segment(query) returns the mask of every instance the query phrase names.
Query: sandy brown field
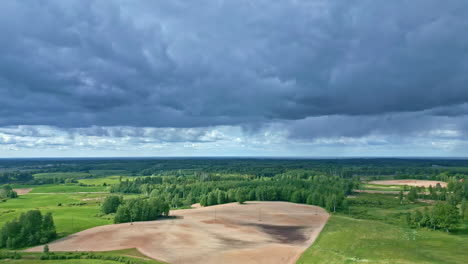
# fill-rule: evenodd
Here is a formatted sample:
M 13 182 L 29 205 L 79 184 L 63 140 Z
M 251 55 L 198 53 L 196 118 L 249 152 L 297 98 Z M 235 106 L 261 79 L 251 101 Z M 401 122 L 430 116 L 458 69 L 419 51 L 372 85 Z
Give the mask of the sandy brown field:
M 234 203 L 201 208 L 171 211 L 172 219 L 168 219 L 155 221 L 119 224 L 96 227 L 66 237 L 49 244 L 50 251 L 105 251 L 132 248 L 136 248 L 144 254 L 155 259 L 171 263 L 212 264 L 232 264 L 236 263 L 255 264 L 259 263 L 268 264 L 283 264 L 294 263 L 306 248 L 312 244 L 328 220 L 329 215 L 324 209 L 314 206 L 281 202 L 248 202 L 243 205 Z M 42 245 L 26 250 L 32 252 L 39 252 L 43 250 Z
M 370 184 L 389 185 L 400 185 L 417 186 L 428 187 L 432 185 L 434 188 L 439 182 L 442 187 L 446 187 L 447 183 L 440 181 L 419 180 L 415 180 L 408 179 L 404 180 L 390 180 L 372 181 L 368 183 Z
M 22 188 L 18 189 L 12 189 L 16 192 L 17 192 L 18 195 L 24 195 L 30 192 L 31 190 L 32 192 L 32 188 Z

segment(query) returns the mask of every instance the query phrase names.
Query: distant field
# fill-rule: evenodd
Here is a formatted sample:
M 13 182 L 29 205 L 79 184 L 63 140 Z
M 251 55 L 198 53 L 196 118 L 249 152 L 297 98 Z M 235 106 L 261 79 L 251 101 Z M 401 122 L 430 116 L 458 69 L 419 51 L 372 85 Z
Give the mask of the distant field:
M 119 179 L 122 177 L 122 180 L 127 180 L 127 179 L 131 181 L 138 177 L 123 176 L 113 175 L 115 176 L 109 176 L 101 178 L 97 178 L 83 179 L 78 180 L 78 182 L 89 185 L 102 185 L 105 183 L 108 185 L 112 184 L 116 184 L 119 183 Z
M 448 186 L 446 182 L 439 181 L 421 180 L 408 179 L 405 179 L 401 180 L 387 180 L 373 181 L 369 182 L 369 184 L 386 185 L 401 185 L 416 186 L 421 187 L 419 186 L 427 187 L 431 186 L 435 188 L 437 184 L 439 184 L 443 187 L 444 187 Z
M 389 185 L 371 184 L 362 184 L 361 187 L 364 190 L 369 190 L 388 191 L 402 191 L 404 190 L 404 186 L 398 185 Z
M 322 263 L 353 263 L 357 262 L 370 263 L 393 263 L 397 264 L 418 263 L 466 263 L 468 248 L 468 234 L 454 235 L 439 231 L 432 231 L 425 229 L 411 229 L 377 221 L 355 219 L 338 215 L 332 215 L 316 242 L 307 250 L 297 262 L 297 264 Z
M 35 185 L 21 185 L 15 184 L 11 186 L 16 189 L 33 188 L 30 194 L 35 193 L 63 193 L 86 192 L 108 192 L 110 187 L 100 186 L 80 186 L 76 184 L 57 184 Z
M 23 212 L 34 209 L 40 209 L 43 213 L 48 212 L 52 212 L 57 229 L 60 236 L 68 235 L 89 228 L 101 225 L 109 224 L 113 222 L 110 217 L 105 218 L 98 216 L 100 208 L 98 198 L 106 196 L 108 194 L 56 194 L 52 195 L 32 194 L 27 194 L 14 199 L 9 200 L 0 204 L 0 226 L 2 226 L 8 221 L 18 216 Z M 63 205 L 58 206 L 59 202 Z M 85 203 L 82 205 L 77 205 L 81 203 Z
M 97 177 L 102 177 L 116 175 L 128 175 L 129 173 L 128 171 L 124 170 L 90 170 L 89 173 L 94 176 Z

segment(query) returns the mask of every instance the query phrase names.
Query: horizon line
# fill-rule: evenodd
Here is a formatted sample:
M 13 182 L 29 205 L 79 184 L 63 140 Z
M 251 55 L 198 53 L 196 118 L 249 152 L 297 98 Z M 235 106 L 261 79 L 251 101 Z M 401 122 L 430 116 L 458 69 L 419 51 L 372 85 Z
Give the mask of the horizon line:
M 467 159 L 468 161 L 468 157 L 456 156 L 400 156 L 394 155 L 396 156 L 86 156 L 65 156 L 59 157 L 55 156 L 47 157 L 37 157 L 33 156 L 17 157 L 0 157 L 0 160 L 25 159 L 205 159 L 229 159 L 227 158 L 236 159 L 456 159 L 460 160 Z

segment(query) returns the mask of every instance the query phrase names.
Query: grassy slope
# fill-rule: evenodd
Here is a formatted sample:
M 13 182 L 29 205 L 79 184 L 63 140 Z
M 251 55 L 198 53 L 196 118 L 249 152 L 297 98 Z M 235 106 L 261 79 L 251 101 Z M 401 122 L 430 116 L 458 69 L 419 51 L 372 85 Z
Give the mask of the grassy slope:
M 395 225 L 383 223 L 379 221 L 354 219 L 345 216 L 333 215 L 315 243 L 304 253 L 297 263 L 301 264 L 312 263 L 351 263 L 358 262 L 383 263 L 465 263 L 468 250 L 468 235 L 458 235 L 448 234 L 441 231 L 432 231 L 425 229 L 412 229 Z
M 112 223 L 112 219 L 106 218 L 98 217 L 99 209 L 99 205 L 97 200 L 82 201 L 85 199 L 91 199 L 104 196 L 107 194 L 57 194 L 53 195 L 31 194 L 27 194 L 0 204 L 0 226 L 3 226 L 5 222 L 17 217 L 20 213 L 35 209 L 40 209 L 43 213 L 48 212 L 52 212 L 59 236 L 64 236 L 89 228 Z M 70 204 L 85 203 L 84 205 L 72 205 Z M 60 202 L 63 206 L 57 206 Z

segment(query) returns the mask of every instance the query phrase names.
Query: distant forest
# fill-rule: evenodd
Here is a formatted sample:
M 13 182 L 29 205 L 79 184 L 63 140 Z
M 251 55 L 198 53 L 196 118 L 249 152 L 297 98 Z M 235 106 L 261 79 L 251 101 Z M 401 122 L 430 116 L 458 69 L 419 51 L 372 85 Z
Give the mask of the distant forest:
M 414 159 L 380 158 L 330 159 L 273 159 L 251 158 L 184 158 L 160 159 L 156 158 L 138 159 L 125 158 L 117 159 L 95 158 L 97 159 L 0 159 L 0 183 L 23 182 L 34 180 L 30 175 L 36 173 L 65 172 L 83 172 L 90 173 L 92 177 L 98 177 L 103 175 L 93 175 L 93 170 L 114 170 L 125 171 L 126 174 L 136 176 L 148 176 L 167 173 L 174 171 L 239 174 L 246 174 L 258 177 L 271 177 L 292 170 L 299 169 L 311 171 L 317 174 L 343 177 L 347 178 L 353 176 L 378 178 L 384 176 L 393 176 L 397 178 L 411 178 L 443 180 L 444 175 L 453 176 L 457 174 L 468 175 L 468 159 Z

